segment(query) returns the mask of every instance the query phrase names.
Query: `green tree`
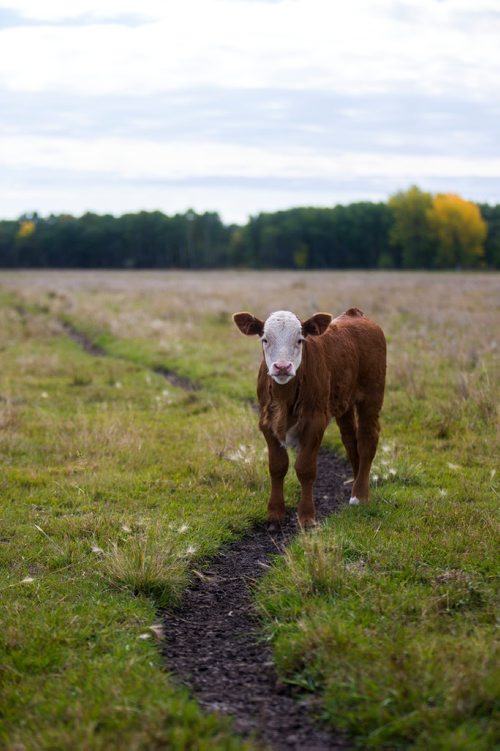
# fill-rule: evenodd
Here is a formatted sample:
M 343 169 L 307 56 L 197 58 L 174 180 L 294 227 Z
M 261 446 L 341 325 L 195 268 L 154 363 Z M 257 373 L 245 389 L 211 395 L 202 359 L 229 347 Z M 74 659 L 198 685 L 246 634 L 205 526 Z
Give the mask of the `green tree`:
M 343 269 L 354 268 L 442 267 L 487 265 L 491 267 L 500 267 L 500 206 L 481 205 L 482 221 L 478 207 L 457 197 L 443 196 L 432 197 L 415 187 L 392 197 L 388 203 L 362 202 L 328 208 L 301 207 L 285 211 L 262 213 L 249 219 L 245 225 L 224 225 L 216 212 L 198 214 L 191 210 L 170 217 L 159 211 L 131 213 L 119 217 L 87 213 L 80 217 L 53 215 L 43 218 L 34 213 L 22 215 L 17 221 L 0 221 L 0 266 L 14 268 L 30 267 L 71 268 L 218 268 L 230 265 L 257 268 Z M 488 233 L 484 242 L 485 220 L 488 225 Z
M 500 205 L 479 204 L 479 206 L 483 220 L 487 223 L 487 236 L 484 244 L 485 256 L 485 261 L 490 268 L 500 268 Z
M 294 267 L 298 269 L 303 269 L 307 268 L 309 253 L 309 249 L 307 245 L 303 243 L 299 244 L 293 252 Z
M 19 227 L 18 222 L 13 220 L 7 220 L 3 221 L 0 221 L 0 267 L 8 268 L 9 267 L 15 267 L 21 265 L 18 251 L 15 240 Z
M 432 194 L 420 190 L 417 186 L 412 186 L 408 190 L 398 192 L 390 197 L 388 204 L 392 212 L 393 221 L 389 233 L 389 240 L 392 247 L 400 257 L 400 265 L 404 268 L 427 268 L 431 267 L 436 248 L 435 238 L 428 213 L 432 206 Z

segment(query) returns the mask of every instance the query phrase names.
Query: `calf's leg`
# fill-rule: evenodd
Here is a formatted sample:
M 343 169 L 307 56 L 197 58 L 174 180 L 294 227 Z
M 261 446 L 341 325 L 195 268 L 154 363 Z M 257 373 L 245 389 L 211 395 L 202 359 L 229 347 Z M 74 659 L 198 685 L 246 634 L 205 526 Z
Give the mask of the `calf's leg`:
M 359 469 L 359 458 L 357 444 L 357 431 L 354 407 L 351 407 L 343 416 L 335 418 L 340 430 L 342 440 L 352 467 L 353 475 L 354 480 L 357 477 Z
M 271 493 L 268 505 L 268 523 L 271 530 L 278 527 L 285 515 L 284 490 L 283 492 L 284 481 L 289 465 L 289 460 L 287 450 L 279 442 L 271 431 L 264 429 L 262 431 L 266 440 L 268 448 L 268 452 L 269 472 L 271 480 Z
M 369 499 L 369 477 L 372 462 L 376 452 L 380 430 L 379 417 L 379 410 L 370 409 L 364 405 L 358 407 L 358 416 L 357 447 L 359 458 L 359 468 L 353 485 L 350 505 L 356 505 Z
M 315 509 L 313 495 L 313 487 L 317 472 L 317 458 L 327 421 L 321 415 L 309 423 L 307 434 L 300 437 L 300 448 L 297 455 L 295 466 L 297 476 L 301 485 L 301 498 L 298 507 L 298 517 L 300 526 L 304 528 L 315 525 Z

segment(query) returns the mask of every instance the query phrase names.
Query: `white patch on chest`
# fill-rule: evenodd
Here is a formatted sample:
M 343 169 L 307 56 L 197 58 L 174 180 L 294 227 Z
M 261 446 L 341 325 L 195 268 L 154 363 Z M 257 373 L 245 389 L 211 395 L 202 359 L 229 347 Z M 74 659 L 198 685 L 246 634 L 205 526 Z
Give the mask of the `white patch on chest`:
M 285 438 L 285 448 L 292 448 L 297 451 L 300 449 L 300 445 L 297 432 L 297 424 L 294 424 L 287 432 Z

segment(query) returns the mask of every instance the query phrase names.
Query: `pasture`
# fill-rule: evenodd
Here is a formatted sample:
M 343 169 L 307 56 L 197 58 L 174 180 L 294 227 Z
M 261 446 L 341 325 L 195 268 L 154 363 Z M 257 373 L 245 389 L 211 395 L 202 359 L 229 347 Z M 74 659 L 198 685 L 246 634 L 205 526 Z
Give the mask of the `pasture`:
M 49 272 L 0 273 L 0 429 L 2 520 L 0 532 L 2 631 L 0 740 L 6 749 L 254 749 L 258 745 L 235 736 L 226 717 L 206 714 L 170 677 L 160 652 L 159 608 L 175 603 L 200 563 L 265 518 L 268 489 L 266 451 L 252 406 L 260 354 L 258 342 L 239 335 L 230 313 L 244 309 L 263 315 L 284 307 L 304 318 L 318 310 L 336 314 L 357 305 L 384 328 L 388 342 L 388 378 L 380 444 L 372 472 L 372 497 L 369 506 L 345 507 L 317 529 L 300 535 L 260 583 L 255 599 L 282 678 L 318 697 L 319 714 L 333 727 L 346 731 L 361 748 L 492 749 L 494 742 L 493 708 L 497 694 L 494 635 L 497 523 L 499 278 L 496 274 L 325 272 Z M 296 506 L 299 487 L 292 470 L 287 477 L 287 504 Z M 343 452 L 335 423 L 324 438 L 329 450 Z M 161 374 L 169 371 L 198 387 L 190 391 Z M 74 333 L 80 331 L 97 349 L 87 351 Z

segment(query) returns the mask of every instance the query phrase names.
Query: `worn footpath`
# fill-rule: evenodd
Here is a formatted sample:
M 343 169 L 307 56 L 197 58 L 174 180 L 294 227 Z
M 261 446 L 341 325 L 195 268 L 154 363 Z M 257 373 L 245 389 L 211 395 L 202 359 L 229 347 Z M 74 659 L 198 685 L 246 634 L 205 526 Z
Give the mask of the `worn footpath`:
M 347 740 L 328 731 L 315 717 L 320 712 L 312 699 L 299 694 L 295 688 L 280 681 L 273 665 L 271 648 L 263 639 L 259 619 L 253 604 L 252 589 L 265 572 L 273 557 L 280 553 L 293 536 L 298 533 L 296 514 L 289 511 L 280 533 L 271 535 L 263 524 L 254 528 L 249 535 L 230 545 L 211 562 L 186 591 L 180 609 L 164 614 L 166 641 L 164 649 L 168 668 L 188 688 L 207 711 L 221 712 L 232 716 L 235 731 L 245 736 L 252 735 L 266 746 L 276 749 L 319 751 L 348 748 Z M 350 474 L 346 463 L 333 455 L 325 452 L 320 455 L 315 493 L 318 520 L 326 517 L 347 501 L 348 492 L 343 483 Z

